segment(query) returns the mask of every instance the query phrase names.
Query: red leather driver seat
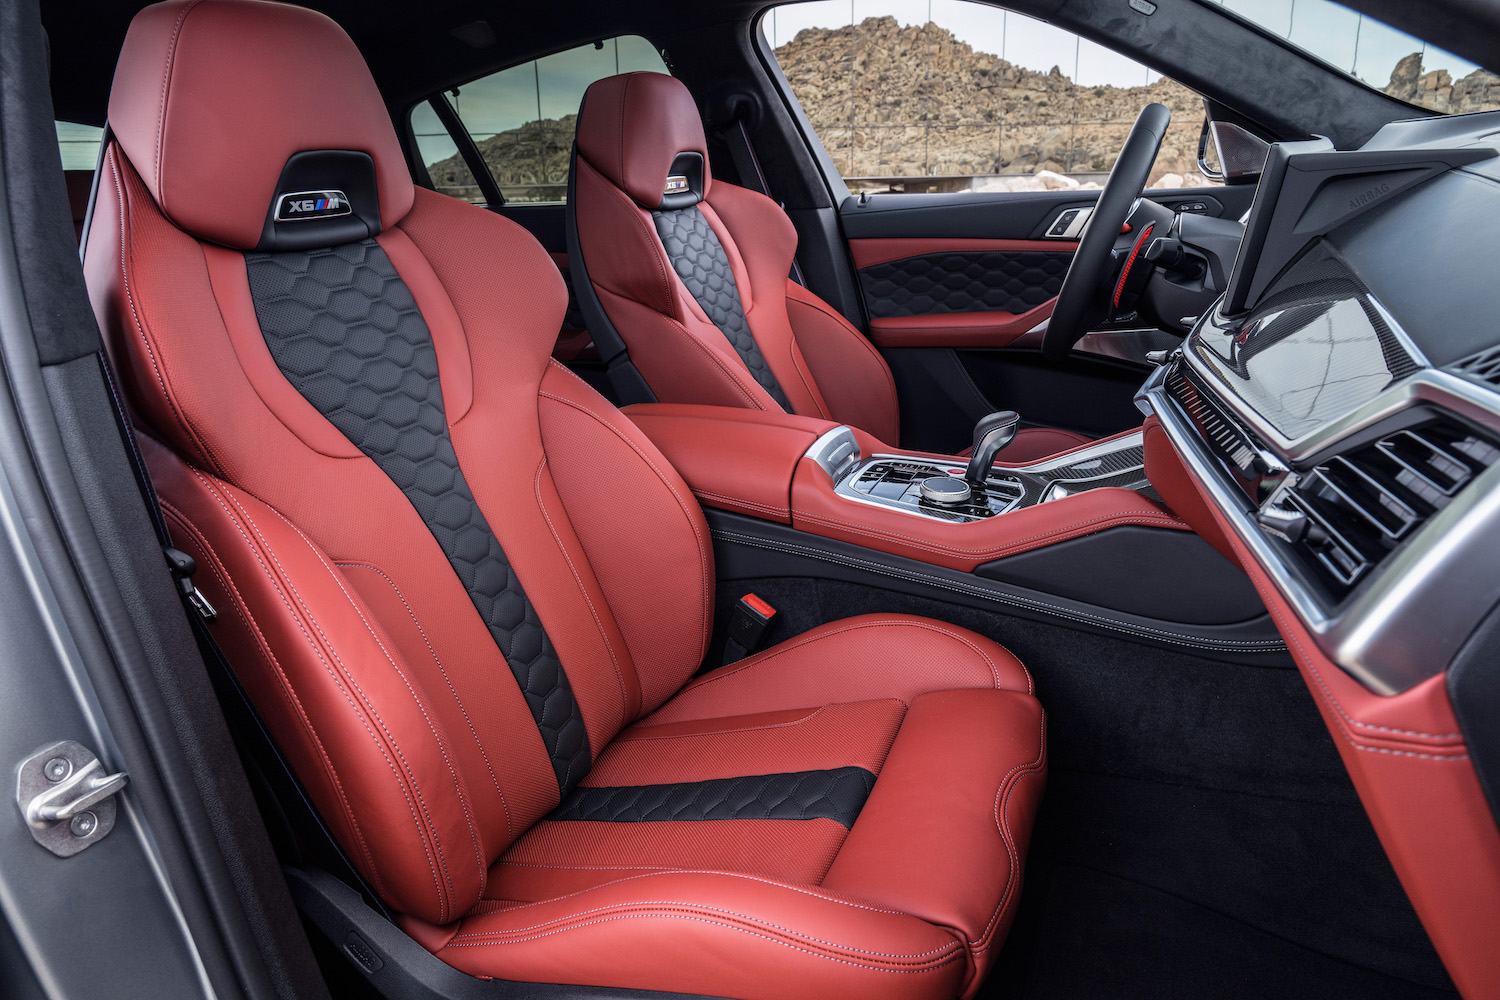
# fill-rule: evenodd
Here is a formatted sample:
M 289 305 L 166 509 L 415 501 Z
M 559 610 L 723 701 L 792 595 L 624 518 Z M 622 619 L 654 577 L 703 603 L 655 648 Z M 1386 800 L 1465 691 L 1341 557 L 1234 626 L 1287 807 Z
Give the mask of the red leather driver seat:
M 631 361 L 661 402 L 706 404 L 789 412 L 847 423 L 894 447 L 900 443 L 896 387 L 885 359 L 840 313 L 789 277 L 796 246 L 796 231 L 782 209 L 764 195 L 710 177 L 705 133 L 691 94 L 679 80 L 660 73 L 638 72 L 601 79 L 588 87 L 579 116 L 569 212 L 577 258 L 571 263 L 575 281 L 586 275 L 604 317 L 589 316 L 591 329 L 607 321 L 627 347 Z M 998 456 L 1006 464 L 1027 463 L 1089 443 L 1086 436 L 1054 428 L 1025 428 Z M 586 292 L 580 289 L 580 303 L 589 308 Z
M 601 397 L 548 357 L 566 298 L 556 267 L 528 233 L 497 215 L 412 185 L 385 106 L 353 42 L 324 15 L 266 0 L 169 0 L 137 15 L 122 50 L 108 112 L 113 129 L 88 242 L 86 274 L 175 543 L 198 559 L 197 583 L 219 610 L 211 630 L 342 848 L 412 936 L 446 962 L 474 976 L 749 997 L 949 997 L 976 990 L 1009 926 L 1045 765 L 1042 714 L 1022 665 L 992 641 L 939 622 L 891 614 L 828 624 L 693 681 L 710 636 L 714 589 L 711 539 L 690 491 L 651 443 Z

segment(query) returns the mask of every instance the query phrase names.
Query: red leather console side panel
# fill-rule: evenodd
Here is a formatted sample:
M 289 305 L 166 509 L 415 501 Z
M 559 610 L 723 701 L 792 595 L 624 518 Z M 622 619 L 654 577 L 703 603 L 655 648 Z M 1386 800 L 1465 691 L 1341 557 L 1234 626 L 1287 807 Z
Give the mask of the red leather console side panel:
M 1020 251 L 1065 252 L 1076 251 L 1078 243 L 1064 240 L 1033 240 L 966 238 L 873 238 L 853 239 L 848 242 L 856 270 L 884 263 L 932 254 L 962 252 L 1016 252 Z
M 1327 725 L 1377 833 L 1409 897 L 1460 992 L 1469 997 L 1500 997 L 1500 962 L 1495 961 L 1495 943 L 1500 940 L 1500 837 L 1448 699 L 1445 675 L 1440 674 L 1400 694 L 1387 697 L 1374 694 L 1323 655 L 1284 598 L 1200 489 L 1198 504 L 1178 507 L 1207 538 L 1217 533 L 1249 575 L 1287 643 Z M 1157 447 L 1151 477 L 1172 486 L 1196 483 L 1169 444 Z
M 1091 490 L 1045 504 L 1038 504 L 980 522 L 961 523 L 939 522 L 850 500 L 835 493 L 828 473 L 810 459 L 802 459 L 792 484 L 792 524 L 800 530 L 959 570 L 972 572 L 978 565 L 1006 556 L 1129 523 L 1187 530 L 1183 522 L 1135 491 L 1113 488 Z
M 1048 318 L 1052 313 L 1056 300 L 1052 299 L 1023 313 L 1017 314 L 1001 311 L 936 313 L 897 317 L 877 317 L 870 320 L 871 338 L 881 347 L 1005 347 Z
M 818 436 L 837 425 L 832 422 L 780 413 L 674 404 L 644 404 L 627 408 L 626 414 L 664 454 L 703 502 L 709 505 L 783 523 L 791 523 L 790 487 L 797 465 Z

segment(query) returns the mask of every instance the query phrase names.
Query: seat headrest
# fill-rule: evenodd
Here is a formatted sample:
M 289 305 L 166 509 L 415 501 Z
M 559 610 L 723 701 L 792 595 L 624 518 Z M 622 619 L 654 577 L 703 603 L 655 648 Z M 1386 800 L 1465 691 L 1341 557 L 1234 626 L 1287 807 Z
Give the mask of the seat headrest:
M 314 249 L 362 239 L 401 219 L 413 205 L 413 186 L 385 104 L 359 51 L 342 28 L 321 13 L 271 0 L 170 0 L 142 9 L 132 21 L 117 64 L 107 112 L 115 137 L 163 212 L 180 228 L 208 241 L 243 250 Z
M 707 196 L 710 181 L 705 134 L 696 105 L 685 85 L 671 76 L 650 72 L 637 72 L 600 79 L 587 88 L 577 122 L 577 150 L 590 164 L 645 209 L 676 209 L 694 204 Z

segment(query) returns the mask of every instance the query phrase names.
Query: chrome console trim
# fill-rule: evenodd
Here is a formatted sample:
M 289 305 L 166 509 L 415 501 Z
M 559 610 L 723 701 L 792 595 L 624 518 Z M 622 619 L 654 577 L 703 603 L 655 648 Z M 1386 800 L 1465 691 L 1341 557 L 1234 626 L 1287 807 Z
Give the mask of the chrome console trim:
M 1147 486 L 1143 462 L 1143 432 L 1137 431 L 1086 446 L 1039 462 L 1021 466 L 997 466 L 988 477 L 997 499 L 1015 494 L 990 516 L 997 516 L 1031 504 L 1041 503 L 1070 494 L 1066 487 L 1069 483 L 1085 488 L 1137 472 L 1139 476 L 1123 485 L 1133 489 Z M 872 465 L 888 462 L 929 468 L 935 477 L 960 473 L 961 459 L 882 453 L 862 457 L 853 434 L 842 425 L 821 435 L 803 456 L 816 462 L 830 475 L 836 494 L 851 502 L 902 512 L 912 516 L 947 523 L 962 523 L 976 518 L 945 516 L 904 502 L 868 496 L 851 486 Z M 1063 484 L 1065 492 L 1055 492 L 1053 486 Z
M 1326 608 L 1299 566 L 1284 557 L 1280 544 L 1251 520 L 1256 508 L 1198 434 L 1193 423 L 1165 389 L 1166 365 L 1151 376 L 1137 397 L 1157 416 L 1170 441 L 1205 493 L 1312 634 L 1320 650 L 1343 669 L 1378 693 L 1393 695 L 1444 671 L 1473 628 L 1500 596 L 1500 465 L 1492 466 L 1467 487 L 1454 502 L 1428 520 L 1414 537 L 1382 564 L 1369 583 L 1340 607 Z M 1349 416 L 1320 431 L 1315 442 L 1301 441 L 1302 454 L 1307 456 L 1421 401 L 1434 402 L 1500 430 L 1500 396 L 1450 374 L 1429 369 L 1411 376 Z M 1240 413 L 1230 393 L 1217 392 L 1215 398 Z M 1248 421 L 1259 433 L 1264 421 Z
M 850 428 L 841 425 L 826 432 L 815 441 L 803 456 L 819 464 L 836 483 L 859 462 L 861 457 L 859 446 Z

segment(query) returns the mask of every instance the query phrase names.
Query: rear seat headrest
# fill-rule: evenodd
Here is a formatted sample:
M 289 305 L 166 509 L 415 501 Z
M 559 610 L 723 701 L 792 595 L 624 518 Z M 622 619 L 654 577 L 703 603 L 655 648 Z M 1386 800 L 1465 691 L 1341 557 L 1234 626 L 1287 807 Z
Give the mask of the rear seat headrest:
M 163 212 L 181 229 L 209 241 L 244 250 L 310 249 L 363 239 L 400 220 L 412 206 L 413 186 L 389 114 L 361 54 L 341 27 L 319 12 L 269 0 L 169 0 L 144 9 L 132 21 L 117 64 L 108 110 L 114 136 Z
M 707 196 L 710 184 L 706 139 L 698 109 L 689 91 L 678 79 L 659 73 L 637 72 L 605 78 L 592 84 L 586 91 L 577 126 L 577 153 L 644 209 L 675 209 L 690 206 Z

